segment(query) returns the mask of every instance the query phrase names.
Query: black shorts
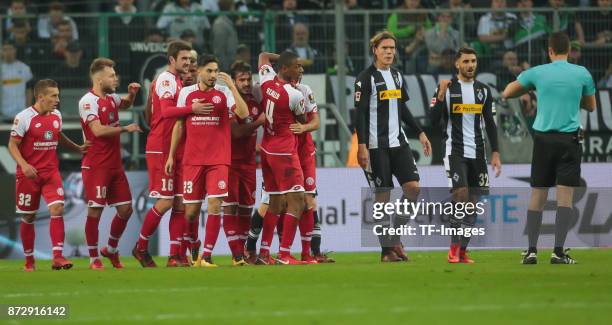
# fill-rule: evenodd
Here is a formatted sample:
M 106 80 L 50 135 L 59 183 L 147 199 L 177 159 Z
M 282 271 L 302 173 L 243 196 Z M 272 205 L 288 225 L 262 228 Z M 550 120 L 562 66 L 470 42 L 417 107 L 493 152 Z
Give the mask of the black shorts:
M 536 132 L 534 134 L 534 143 L 531 170 L 531 187 L 551 187 L 557 185 L 571 186 L 575 187 L 580 185 L 582 145 L 581 143 L 582 139 L 578 132 L 569 133 L 551 132 Z
M 448 180 L 449 180 L 449 186 L 453 189 L 467 187 L 478 194 L 487 194 L 489 186 L 489 178 L 486 159 L 475 159 L 449 155 L 444 158 L 444 163 Z
M 400 185 L 412 181 L 419 181 L 419 175 L 413 155 L 409 146 L 405 145 L 399 147 L 391 148 L 369 149 L 369 156 L 370 166 L 369 170 L 365 170 L 366 177 L 371 188 L 393 188 L 393 182 L 392 178 L 394 175 Z

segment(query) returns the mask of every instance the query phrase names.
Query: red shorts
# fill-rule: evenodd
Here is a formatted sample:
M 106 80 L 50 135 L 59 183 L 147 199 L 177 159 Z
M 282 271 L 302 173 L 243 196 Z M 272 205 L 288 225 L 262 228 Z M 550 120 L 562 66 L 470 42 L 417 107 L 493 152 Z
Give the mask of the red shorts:
M 159 198 L 166 199 L 172 199 L 176 196 L 182 196 L 182 178 L 183 170 L 181 161 L 175 161 L 174 174 L 171 176 L 166 175 L 165 171 L 166 155 L 162 154 L 147 153 L 146 156 L 147 166 L 149 178 L 149 197 L 159 199 Z
M 115 206 L 131 204 L 132 198 L 127 178 L 123 168 L 105 169 L 97 169 L 83 168 L 82 173 L 83 183 L 88 207 L 94 207 Z
M 240 164 L 231 164 L 229 171 L 228 196 L 224 201 L 223 206 L 232 206 L 236 205 L 242 208 L 251 208 L 255 205 L 256 183 L 256 165 Z
M 285 155 L 277 155 L 269 154 L 262 150 L 261 153 L 261 162 L 265 188 L 269 194 L 282 194 L 290 192 L 304 192 L 304 177 L 300 163 L 299 158 L 297 154 Z
M 206 195 L 209 197 L 226 197 L 228 194 L 228 177 L 229 169 L 227 165 L 219 165 L 201 166 L 183 165 L 183 202 L 186 204 L 195 203 L 199 203 L 203 201 Z
M 305 193 L 314 194 L 316 193 L 316 158 L 315 151 L 311 153 L 300 153 L 299 155 L 301 168 L 303 172 Z
M 64 204 L 64 191 L 62 185 L 62 179 L 59 171 L 55 170 L 56 171 L 44 172 L 39 172 L 37 177 L 34 179 L 30 179 L 24 176 L 16 177 L 16 190 L 15 194 L 16 204 L 16 212 L 20 214 L 35 214 L 39 208 L 41 194 L 48 206 L 59 203 Z

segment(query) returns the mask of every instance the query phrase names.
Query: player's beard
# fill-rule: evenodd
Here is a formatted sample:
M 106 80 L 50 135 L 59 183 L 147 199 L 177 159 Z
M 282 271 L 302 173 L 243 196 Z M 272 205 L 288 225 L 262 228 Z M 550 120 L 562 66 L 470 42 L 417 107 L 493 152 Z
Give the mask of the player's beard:
M 466 79 L 473 79 L 475 76 L 475 72 L 476 70 L 474 69 L 470 71 L 467 69 L 461 69 L 460 72 L 461 76 Z
M 216 80 L 211 82 L 204 81 L 204 84 L 209 88 L 213 88 L 215 86 L 216 82 Z
M 116 89 L 116 87 L 114 86 L 103 86 L 102 89 L 103 92 L 107 94 L 115 93 Z

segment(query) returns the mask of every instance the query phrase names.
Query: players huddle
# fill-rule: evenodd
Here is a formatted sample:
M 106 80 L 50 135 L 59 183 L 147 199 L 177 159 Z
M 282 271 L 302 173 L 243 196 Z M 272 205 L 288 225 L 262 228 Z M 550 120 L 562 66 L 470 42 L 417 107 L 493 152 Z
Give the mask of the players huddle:
M 216 267 L 211 258 L 221 227 L 221 214 L 223 209 L 223 226 L 232 254 L 233 265 L 260 264 L 313 264 L 332 261 L 317 249 L 313 257 L 309 247 L 314 226 L 315 161 L 313 140 L 307 133 L 316 130 L 318 122 L 314 97 L 308 87 L 299 83 L 303 70 L 296 55 L 288 52 L 277 55 L 263 52 L 260 61 L 260 83 L 252 85 L 251 66 L 239 60 L 232 65 L 230 75 L 219 71 L 219 59 L 210 55 L 198 56 L 187 43 L 176 41 L 168 44 L 168 68 L 153 80 L 144 116 L 151 129 L 147 139 L 146 156 L 149 177 L 150 197 L 157 200 L 146 215 L 133 254 L 143 267 L 156 267 L 155 263 L 148 251 L 148 240 L 158 227 L 161 217 L 169 210 L 170 255 L 167 263 L 168 267 L 189 266 Z M 118 79 L 112 59 L 96 58 L 89 67 L 92 87 L 79 101 L 79 113 L 85 141 L 79 146 L 63 135 L 61 114 L 58 110 L 59 90 L 56 82 L 48 79 L 38 81 L 35 86 L 36 103 L 17 115 L 10 136 L 9 151 L 17 163 L 16 208 L 22 218 L 21 235 L 26 262 L 23 270 L 34 271 L 34 221 L 41 195 L 51 211 L 50 233 L 53 246 L 53 269 L 70 269 L 74 264 L 62 255 L 64 237 L 63 209 L 64 197 L 56 151 L 58 144 L 83 154 L 82 171 L 85 195 L 88 206 L 85 230 L 91 269 L 105 269 L 99 255 L 108 259 L 114 268 L 122 268 L 117 246 L 132 213 L 132 198 L 121 158 L 120 133 L 143 131 L 135 124 L 120 126 L 119 111 L 130 108 L 141 86 L 136 83 L 129 84 L 127 95 L 122 98 L 117 95 Z M 259 256 L 244 247 L 251 228 L 251 211 L 255 202 L 257 128 L 264 126 L 262 149 L 263 176 L 270 207 L 265 213 L 264 224 L 274 223 L 272 227 L 264 227 L 262 250 Z M 99 249 L 98 244 L 100 218 L 105 206 L 116 207 L 107 245 Z M 293 258 L 289 252 L 299 224 L 304 246 L 300 260 Z M 203 247 L 198 239 L 200 212 L 205 197 L 208 211 Z M 278 257 L 273 259 L 269 253 L 269 245 L 276 226 L 282 235 Z M 306 202 L 304 194 L 305 186 L 311 195 Z M 272 68 L 272 61 L 276 61 L 279 73 Z M 311 109 L 305 112 L 306 101 Z M 226 86 L 217 84 L 219 78 Z M 297 154 L 302 149 L 307 155 Z
M 259 82 L 253 85 L 250 65 L 241 61 L 234 62 L 229 75 L 219 71 L 219 59 L 210 55 L 198 56 L 187 43 L 176 41 L 168 45 L 168 68 L 153 80 L 146 103 L 145 118 L 151 129 L 146 143 L 146 158 L 149 175 L 149 196 L 157 200 L 146 215 L 132 254 L 143 267 L 157 267 L 148 250 L 148 241 L 157 229 L 163 215 L 171 209 L 169 224 L 170 246 L 167 267 L 199 266 L 216 267 L 212 255 L 222 225 L 230 247 L 233 265 L 310 264 L 335 262 L 320 251 L 320 220 L 316 211 L 316 173 L 315 146 L 310 133 L 320 126 L 313 91 L 301 81 L 304 70 L 296 54 L 287 51 L 281 54 L 263 53 L 259 56 Z M 16 208 L 22 219 L 20 231 L 26 263 L 24 270 L 34 271 L 34 221 L 41 195 L 48 204 L 51 215 L 50 234 L 53 247 L 53 269 L 70 269 L 73 264 L 62 256 L 64 236 L 63 209 L 64 197 L 56 152 L 58 144 L 83 154 L 82 167 L 83 182 L 88 206 L 85 230 L 91 269 L 104 269 L 99 254 L 109 259 L 114 268 L 121 268 L 117 246 L 132 213 L 132 200 L 127 178 L 121 162 L 120 133 L 143 131 L 135 124 L 120 126 L 119 111 L 131 107 L 141 85 L 131 82 L 126 96 L 121 98 L 115 94 L 118 84 L 113 60 L 98 57 L 90 66 L 92 87 L 78 103 L 85 142 L 79 146 L 63 135 L 57 82 L 47 79 L 38 81 L 34 88 L 35 104 L 16 115 L 9 143 L 9 151 L 17 163 L 16 186 Z M 370 40 L 374 63 L 358 75 L 355 85 L 355 106 L 357 113 L 358 160 L 378 202 L 389 202 L 394 176 L 403 189 L 402 200 L 416 201 L 419 194 L 419 176 L 403 125 L 415 131 L 426 155 L 432 154 L 428 137 L 408 110 L 408 92 L 401 73 L 392 67 L 396 52 L 395 35 L 381 31 Z M 460 48 L 454 58 L 457 75 L 450 80 L 442 80 L 432 98 L 430 109 L 433 125 L 442 128 L 445 146 L 444 163 L 454 203 L 476 202 L 489 188 L 484 130 L 492 147 L 491 164 L 497 177 L 501 172 L 495 121 L 495 107 L 490 87 L 476 80 L 477 58 L 474 49 Z M 575 154 L 569 177 L 546 172 L 546 181 L 539 182 L 542 172 L 536 168 L 532 172 L 534 196 L 528 213 L 529 249 L 522 260 L 524 264 L 536 264 L 536 247 L 542 208 L 547 191 L 537 187 L 564 186 L 570 200 L 559 200 L 558 225 L 552 264 L 572 264 L 576 262 L 564 252 L 568 208 L 564 202 L 571 202 L 571 190 L 579 178 L 579 154 Z M 566 118 L 555 125 L 542 127 L 543 136 L 567 137 L 569 145 L 574 149 L 579 127 L 577 115 L 581 104 L 591 111 L 595 109 L 594 88 L 589 73 L 576 68 L 581 81 L 582 97 L 577 95 L 564 112 Z M 543 66 L 558 74 L 563 72 L 569 41 L 567 36 L 555 33 L 549 41 L 549 54 L 553 63 Z M 382 262 L 407 261 L 399 236 L 380 236 Z M 470 236 L 452 236 L 447 261 L 451 263 L 475 263 L 466 253 Z M 263 177 L 261 206 L 254 212 L 257 128 L 264 128 L 260 152 Z M 107 245 L 98 249 L 98 225 L 105 206 L 116 207 Z M 534 73 L 525 73 L 504 92 L 504 97 L 514 97 L 532 88 L 548 86 L 526 79 Z M 473 213 L 461 218 L 449 217 L 450 228 L 474 227 L 477 216 Z M 198 238 L 200 211 L 205 197 L 208 208 L 203 245 Z M 296 259 L 290 253 L 298 228 L 302 243 L 301 259 Z M 276 228 L 279 236 L 279 255 L 274 259 L 269 251 Z M 394 225 L 407 222 L 402 216 L 394 216 Z M 259 255 L 255 244 L 262 235 Z M 568 81 L 567 89 L 577 86 Z

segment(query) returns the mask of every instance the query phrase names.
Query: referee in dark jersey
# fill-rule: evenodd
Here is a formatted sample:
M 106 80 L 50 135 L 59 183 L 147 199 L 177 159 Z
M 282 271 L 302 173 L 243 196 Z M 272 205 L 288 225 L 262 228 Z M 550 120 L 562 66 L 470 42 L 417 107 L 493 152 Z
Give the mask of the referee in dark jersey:
M 442 128 L 445 152 L 444 157 L 444 163 L 452 194 L 453 202 L 458 203 L 471 202 L 475 204 L 478 200 L 479 196 L 488 192 L 489 182 L 483 129 L 485 129 L 491 145 L 491 164 L 495 171 L 496 178 L 501 174 L 501 162 L 499 154 L 496 123 L 494 119 L 495 109 L 491 91 L 489 87 L 475 79 L 477 66 L 477 58 L 475 50 L 468 48 L 460 48 L 455 57 L 455 66 L 458 72 L 456 77 L 449 81 L 443 80 L 434 94 L 430 106 L 430 114 L 433 126 L 438 126 Z M 471 237 L 455 235 L 451 237 L 451 243 L 448 255 L 448 263 L 475 263 L 467 254 L 467 247 Z M 449 216 L 450 227 L 457 229 L 464 227 L 469 228 L 474 227 L 477 217 L 475 211 L 466 211 Z
M 377 202 L 388 202 L 390 198 L 390 191 L 393 186 L 392 176 L 395 176 L 398 182 L 402 187 L 405 199 L 416 201 L 419 193 L 419 175 L 402 123 L 416 132 L 427 156 L 431 155 L 431 145 L 426 135 L 414 119 L 407 106 L 409 98 L 401 72 L 391 67 L 394 61 L 396 52 L 396 38 L 392 33 L 385 31 L 377 34 L 370 40 L 370 46 L 373 52 L 374 63 L 369 67 L 360 73 L 355 82 L 355 106 L 357 110 L 356 132 L 358 139 L 358 162 L 364 170 L 368 181 L 371 187 L 376 189 L 375 198 Z M 398 237 L 393 237 L 390 242 L 381 237 L 381 262 L 408 261 Z
M 550 35 L 548 42 L 548 52 L 551 63 L 538 66 L 525 71 L 518 76 L 517 80 L 509 84 L 503 92 L 503 98 L 517 97 L 530 90 L 537 91 L 538 103 L 536 118 L 533 125 L 534 133 L 534 144 L 531 171 L 531 181 L 532 193 L 527 215 L 528 249 L 523 255 L 522 264 L 537 264 L 537 242 L 542 221 L 542 211 L 548 195 L 548 188 L 557 185 L 557 211 L 555 225 L 555 244 L 551 259 L 551 264 L 576 264 L 575 260 L 571 258 L 563 248 L 573 214 L 573 196 L 574 188 L 579 186 L 582 143 L 579 112 L 581 108 L 593 113 L 596 107 L 595 88 L 592 77 L 586 68 L 567 62 L 570 45 L 569 37 L 561 31 Z

